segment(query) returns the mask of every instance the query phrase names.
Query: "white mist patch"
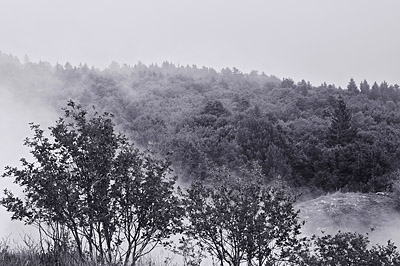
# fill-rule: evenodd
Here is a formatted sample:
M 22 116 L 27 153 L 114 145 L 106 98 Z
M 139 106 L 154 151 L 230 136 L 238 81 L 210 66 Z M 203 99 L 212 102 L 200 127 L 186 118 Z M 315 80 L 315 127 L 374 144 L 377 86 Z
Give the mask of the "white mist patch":
M 30 129 L 29 122 L 40 124 L 44 130 L 56 120 L 56 115 L 42 104 L 33 99 L 22 99 L 15 96 L 9 88 L 0 87 L 1 96 L 0 101 L 0 122 L 1 126 L 0 139 L 0 173 L 3 174 L 5 166 L 21 167 L 20 159 L 23 157 L 30 158 L 29 149 L 23 145 L 24 138 L 34 136 Z M 25 234 L 33 234 L 37 231 L 31 227 L 25 226 L 22 222 L 16 221 L 11 221 L 11 214 L 7 212 L 3 206 L 0 206 L 0 240 L 7 238 L 12 242 L 20 240 Z M 12 178 L 0 178 L 0 197 L 3 197 L 3 192 L 6 187 L 17 194 L 21 194 L 21 188 L 15 185 Z
M 322 230 L 326 234 L 336 234 L 339 230 L 343 232 L 356 232 L 362 234 L 368 234 L 371 244 L 380 244 L 385 245 L 389 239 L 397 245 L 395 246 L 400 246 L 400 213 L 396 206 L 395 200 L 389 196 L 377 195 L 373 193 L 364 194 L 360 193 L 342 193 L 338 192 L 336 193 L 319 197 L 319 198 L 296 204 L 295 208 L 300 210 L 300 219 L 306 222 L 303 228 L 303 234 L 309 236 L 313 234 L 321 235 Z

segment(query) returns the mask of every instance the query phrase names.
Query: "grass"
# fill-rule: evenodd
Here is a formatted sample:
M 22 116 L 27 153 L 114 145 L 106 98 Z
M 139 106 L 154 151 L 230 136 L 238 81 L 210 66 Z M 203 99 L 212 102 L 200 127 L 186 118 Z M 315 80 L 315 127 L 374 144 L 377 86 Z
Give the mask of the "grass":
M 3 239 L 0 243 L 0 266 L 119 266 L 117 265 L 105 264 L 94 261 L 87 261 L 83 262 L 77 259 L 77 257 L 72 254 L 59 255 L 50 253 L 45 253 L 40 250 L 39 246 L 30 239 L 28 241 L 24 240 L 24 246 L 11 247 L 8 239 Z M 137 266 L 176 266 L 179 265 L 175 263 L 172 258 L 168 257 L 163 258 L 159 256 L 147 256 L 142 258 L 137 262 Z
M 305 200 L 294 205 L 295 209 L 300 209 L 300 219 L 307 221 L 302 230 L 305 236 L 310 236 L 313 234 L 320 234 L 322 230 L 327 234 L 336 234 L 339 230 L 343 232 L 348 231 L 363 234 L 368 233 L 371 244 L 381 244 L 385 245 L 387 240 L 391 239 L 397 246 L 400 246 L 400 212 L 399 208 L 400 190 L 400 181 L 398 184 L 399 188 L 393 194 L 379 195 L 372 193 L 367 194 L 357 193 L 344 193 L 338 192 Z M 95 261 L 88 261 L 82 262 L 72 253 L 61 256 L 50 253 L 42 252 L 39 245 L 30 238 L 25 238 L 20 246 L 12 245 L 8 239 L 0 240 L 0 266 L 116 266 L 101 264 Z M 182 264 L 175 262 L 171 255 L 161 254 L 153 255 L 142 258 L 137 264 L 137 266 L 176 266 Z

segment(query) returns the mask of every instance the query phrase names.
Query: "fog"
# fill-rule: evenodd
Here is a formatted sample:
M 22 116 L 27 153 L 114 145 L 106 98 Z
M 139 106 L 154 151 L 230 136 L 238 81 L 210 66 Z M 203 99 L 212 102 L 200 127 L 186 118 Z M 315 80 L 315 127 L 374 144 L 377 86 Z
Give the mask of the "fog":
M 336 193 L 320 197 L 316 199 L 296 204 L 295 206 L 300 209 L 300 219 L 306 222 L 302 229 L 303 235 L 310 236 L 314 234 L 321 235 L 321 231 L 325 234 L 335 234 L 339 231 L 346 232 L 356 232 L 365 235 L 367 234 L 372 244 L 378 244 L 385 245 L 389 239 L 398 246 L 400 245 L 400 229 L 399 225 L 400 219 L 400 214 L 396 208 L 396 203 L 389 196 L 381 196 L 373 194 L 347 193 L 336 192 Z
M 15 166 L 20 166 L 19 159 L 23 157 L 29 158 L 29 151 L 27 147 L 23 146 L 23 142 L 26 137 L 32 136 L 29 126 L 30 121 L 46 127 L 52 123 L 55 119 L 56 115 L 42 104 L 33 99 L 24 99 L 19 96 L 17 97 L 14 92 L 15 88 L 7 88 L 1 85 L 0 89 L 2 97 L 0 99 L 0 121 L 2 128 L 0 135 L 0 143 L 1 147 L 0 156 L 0 165 L 2 174 L 6 165 Z M 0 239 L 19 240 L 25 233 L 30 234 L 34 233 L 33 228 L 27 227 L 21 222 L 15 221 L 11 221 L 11 214 L 7 212 L 4 207 L 0 207 Z M 1 196 L 3 196 L 3 191 L 6 187 L 20 194 L 22 190 L 17 186 L 13 184 L 13 180 L 9 178 L 1 178 L 0 181 Z
M 324 81 L 345 87 L 351 77 L 357 80 L 385 80 L 389 83 L 398 83 L 398 62 L 400 58 L 399 46 L 400 42 L 398 15 L 400 1 L 395 0 L 377 1 L 354 0 L 324 1 L 311 0 L 299 1 L 290 0 L 250 1 L 184 1 L 180 0 L 166 1 L 155 0 L 149 1 L 80 1 L 76 0 L 64 1 L 40 0 L 35 1 L 19 0 L 15 1 L 3 1 L 0 11 L 0 34 L 2 38 L 0 50 L 23 58 L 25 54 L 35 61 L 45 60 L 55 64 L 69 62 L 75 65 L 85 63 L 99 67 L 106 67 L 113 61 L 132 65 L 139 61 L 149 64 L 167 61 L 182 65 L 191 64 L 216 68 L 235 67 L 245 72 L 256 70 L 282 77 L 290 77 L 296 80 L 306 79 L 317 86 Z

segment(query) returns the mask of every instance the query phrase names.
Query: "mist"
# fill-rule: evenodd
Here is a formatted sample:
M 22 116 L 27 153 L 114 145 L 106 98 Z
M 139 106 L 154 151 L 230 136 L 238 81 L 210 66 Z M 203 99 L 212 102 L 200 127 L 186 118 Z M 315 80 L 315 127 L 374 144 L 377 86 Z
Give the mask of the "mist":
M 1 147 L 0 158 L 0 165 L 2 174 L 6 165 L 20 167 L 19 160 L 23 157 L 30 158 L 29 149 L 23 145 L 24 139 L 32 136 L 29 125 L 30 121 L 40 125 L 44 128 L 46 128 L 55 120 L 56 114 L 43 104 L 41 104 L 33 98 L 27 99 L 15 94 L 16 87 L 7 87 L 0 85 L 1 96 L 0 101 L 0 122 L 2 126 L 2 130 L 0 134 L 0 143 Z M 26 234 L 30 235 L 35 233 L 34 228 L 26 226 L 22 222 L 16 221 L 11 221 L 11 214 L 7 212 L 5 208 L 0 206 L 0 239 L 7 238 L 12 241 L 17 241 Z M 13 183 L 13 178 L 0 178 L 1 198 L 5 188 L 9 189 L 17 194 L 22 194 L 22 189 Z
M 113 60 L 132 65 L 140 60 L 146 64 L 161 63 L 166 60 L 182 65 L 193 64 L 219 69 L 234 66 L 248 73 L 254 69 L 278 76 L 310 80 L 315 86 L 325 82 L 345 87 L 350 78 L 384 80 L 390 83 L 398 82 L 397 63 L 400 57 L 398 47 L 400 42 L 398 16 L 400 2 L 395 0 L 379 1 L 318 1 L 314 0 L 298 1 L 209 1 L 124 1 L 52 1 L 48 0 L 22 1 L 4 1 L 0 14 L 1 49 L 22 57 L 26 54 L 34 60 L 49 60 L 52 64 L 69 62 L 73 64 L 85 63 L 106 68 Z
M 300 220 L 306 221 L 302 231 L 303 235 L 308 236 L 315 234 L 319 235 L 328 234 L 335 235 L 338 231 L 345 232 L 356 232 L 360 234 L 367 235 L 372 244 L 386 245 L 388 240 L 393 241 L 398 247 L 400 244 L 400 228 L 398 224 L 400 220 L 400 214 L 396 203 L 391 197 L 377 195 L 373 193 L 366 194 L 356 193 L 346 193 L 336 192 L 316 199 L 298 203 L 296 206 L 300 211 Z

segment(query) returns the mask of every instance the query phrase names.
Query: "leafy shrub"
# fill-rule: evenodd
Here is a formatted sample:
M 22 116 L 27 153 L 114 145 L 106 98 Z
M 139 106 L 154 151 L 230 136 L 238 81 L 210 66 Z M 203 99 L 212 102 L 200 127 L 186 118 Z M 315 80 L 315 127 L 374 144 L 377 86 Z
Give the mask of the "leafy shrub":
M 308 252 L 303 253 L 303 258 L 302 265 L 313 266 L 343 266 L 347 265 L 368 266 L 393 266 L 400 265 L 400 255 L 392 242 L 388 242 L 387 246 L 375 245 L 368 249 L 369 243 L 368 237 L 356 233 L 344 232 L 339 232 L 335 235 L 314 236 L 308 240 Z

